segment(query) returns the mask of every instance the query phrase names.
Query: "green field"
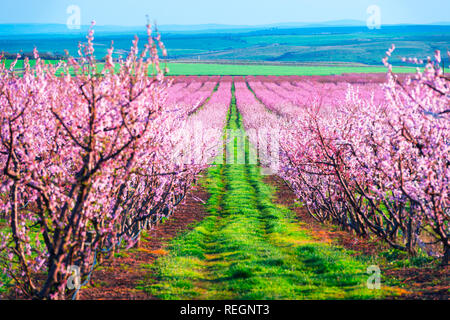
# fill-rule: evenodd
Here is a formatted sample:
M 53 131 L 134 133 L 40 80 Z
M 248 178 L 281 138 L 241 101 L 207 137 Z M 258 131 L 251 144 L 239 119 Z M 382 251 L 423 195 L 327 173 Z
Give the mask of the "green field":
M 263 76 L 268 75 L 280 76 L 301 75 L 337 75 L 347 73 L 386 73 L 387 69 L 383 67 L 349 67 L 343 66 L 310 66 L 256 65 L 243 65 L 221 64 L 189 63 L 167 63 L 170 70 L 170 75 L 243 75 L 259 75 Z M 399 67 L 394 69 L 394 72 L 399 73 L 415 73 L 415 68 Z
M 384 67 L 365 66 L 361 67 L 345 66 L 306 66 L 284 65 L 252 64 L 247 65 L 239 64 L 200 63 L 177 63 L 171 62 L 167 64 L 170 71 L 169 75 L 177 76 L 182 75 L 214 75 L 245 76 L 249 75 L 260 76 L 266 76 L 270 75 L 277 76 L 286 76 L 297 75 L 301 76 L 318 75 L 337 75 L 349 73 L 386 73 L 387 69 Z M 416 68 L 406 67 L 396 67 L 393 72 L 400 73 L 414 73 Z M 16 66 L 17 69 L 23 69 L 23 60 L 19 60 Z M 6 66 L 10 65 L 13 60 L 6 60 Z M 48 62 L 54 64 L 58 62 L 50 59 Z

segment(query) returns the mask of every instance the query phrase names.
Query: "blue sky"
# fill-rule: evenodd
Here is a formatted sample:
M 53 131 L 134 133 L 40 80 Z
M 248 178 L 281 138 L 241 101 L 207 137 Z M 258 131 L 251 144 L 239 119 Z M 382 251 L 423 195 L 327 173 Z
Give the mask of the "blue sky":
M 144 24 L 146 13 L 160 25 L 169 24 L 203 24 L 210 23 L 244 25 L 251 25 L 290 22 L 320 22 L 333 20 L 352 19 L 365 21 L 367 17 L 366 9 L 370 5 L 378 5 L 381 9 L 382 24 L 411 23 L 425 23 L 449 21 L 450 7 L 450 1 L 446 0 L 296 0 L 151 0 L 26 0 L 15 1 L 0 0 L 0 23 L 65 23 L 68 17 L 66 10 L 69 5 L 78 5 L 81 10 L 82 24 L 88 24 L 90 20 L 95 19 L 99 25 L 117 25 L 136 26 Z

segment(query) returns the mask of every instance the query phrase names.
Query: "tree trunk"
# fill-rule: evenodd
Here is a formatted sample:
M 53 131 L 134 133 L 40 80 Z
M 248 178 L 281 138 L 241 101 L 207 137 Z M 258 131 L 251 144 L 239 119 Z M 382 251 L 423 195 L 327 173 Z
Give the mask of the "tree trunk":
M 444 253 L 442 261 L 442 266 L 446 266 L 449 265 L 450 255 L 450 246 L 447 242 L 447 244 L 444 244 Z

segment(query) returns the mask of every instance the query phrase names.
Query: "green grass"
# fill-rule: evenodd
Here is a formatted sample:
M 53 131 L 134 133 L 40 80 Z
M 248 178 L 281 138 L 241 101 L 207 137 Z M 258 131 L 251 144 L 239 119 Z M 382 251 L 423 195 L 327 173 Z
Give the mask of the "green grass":
M 0 269 L 0 295 L 8 291 L 8 288 L 10 283 L 10 279 L 4 274 L 2 269 Z M 9 229 L 6 226 L 5 228 L 6 220 L 4 219 L 0 219 L 0 233 L 4 232 L 8 232 Z
M 240 75 L 244 76 L 251 75 L 258 76 L 256 75 L 266 76 L 271 75 L 275 76 L 306 75 L 338 75 L 346 73 L 386 73 L 386 68 L 382 67 L 373 67 L 369 66 L 365 67 L 339 66 L 303 66 L 281 65 L 266 65 L 262 64 L 256 65 L 220 64 L 194 63 L 178 63 L 172 62 L 167 64 L 170 70 L 169 75 L 177 76 L 180 75 L 225 75 L 236 76 Z M 414 73 L 416 68 L 402 67 L 394 68 L 394 72 L 399 73 Z M 23 69 L 23 60 L 19 60 L 16 66 L 17 69 Z M 47 63 L 56 64 L 56 60 L 48 60 Z M 6 66 L 10 65 L 13 60 L 6 60 Z M 34 61 L 31 59 L 31 65 L 34 65 Z
M 7 276 L 0 272 L 0 295 L 4 293 L 8 292 L 10 284 L 10 280 Z
M 15 68 L 18 69 L 23 69 L 24 67 L 24 60 L 18 60 L 16 65 Z M 48 64 L 54 64 L 54 65 L 58 63 L 60 61 L 56 60 L 46 60 L 45 62 Z M 10 59 L 6 59 L 6 61 L 5 66 L 9 68 L 9 67 L 14 60 Z M 33 66 L 35 65 L 35 60 L 30 60 L 30 65 Z
M 221 64 L 189 63 L 167 63 L 170 70 L 170 75 L 256 75 L 271 75 L 278 76 L 301 75 L 339 75 L 345 73 L 386 73 L 386 68 L 382 67 L 365 67 L 319 66 L 287 66 L 279 65 L 243 65 Z M 394 72 L 401 73 L 414 73 L 416 69 L 399 67 L 400 68 L 394 68 Z
M 139 289 L 143 289 L 160 299 L 333 299 L 372 299 L 394 294 L 397 290 L 385 287 L 381 290 L 370 290 L 365 287 L 368 277 L 366 270 L 370 263 L 368 259 L 354 257 L 351 252 L 335 245 L 315 240 L 309 231 L 293 219 L 294 214 L 286 208 L 273 203 L 274 189 L 263 183 L 259 167 L 247 164 L 235 165 L 215 165 L 210 169 L 205 184 L 211 196 L 206 206 L 209 215 L 191 231 L 174 239 L 167 247 L 169 254 L 161 258 L 152 266 L 147 266 L 157 279 L 143 279 Z M 234 129 L 241 127 L 241 119 L 238 114 L 233 100 L 227 128 Z

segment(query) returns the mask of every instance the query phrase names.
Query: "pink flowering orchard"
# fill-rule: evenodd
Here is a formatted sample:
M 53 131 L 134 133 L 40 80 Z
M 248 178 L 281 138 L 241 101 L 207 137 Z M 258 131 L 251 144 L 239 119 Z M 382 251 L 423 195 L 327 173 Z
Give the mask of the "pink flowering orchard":
M 414 74 L 398 77 L 390 63 L 396 47 L 391 46 L 383 60 L 388 75 L 349 75 L 324 77 L 228 76 L 170 76 L 165 61 L 167 51 L 158 32 L 147 26 L 147 38 L 142 45 L 138 37 L 133 40 L 128 56 L 117 58 L 113 43 L 101 63 L 95 57 L 93 24 L 76 57 L 69 56 L 56 64 L 45 63 L 35 48 L 33 62 L 25 58 L 23 71 L 16 70 L 20 56 L 9 66 L 1 59 L 0 70 L 0 287 L 8 285 L 16 296 L 28 299 L 76 299 L 92 278 L 96 267 L 115 258 L 117 251 L 139 247 L 143 234 L 158 227 L 190 199 L 200 199 L 194 193 L 207 185 L 209 200 L 203 201 L 199 216 L 207 221 L 197 229 L 186 252 L 195 252 L 187 258 L 169 245 L 150 252 L 168 254 L 153 272 L 168 269 L 167 284 L 158 288 L 164 292 L 175 278 L 175 291 L 190 290 L 189 276 L 213 286 L 222 281 L 243 281 L 250 294 L 271 288 L 279 279 L 266 283 L 272 274 L 293 274 L 309 286 L 307 290 L 289 287 L 289 293 L 302 294 L 324 284 L 323 271 L 350 286 L 359 294 L 368 290 L 360 278 L 367 268 L 349 252 L 338 252 L 306 234 L 305 227 L 286 213 L 293 208 L 275 205 L 276 194 L 263 185 L 277 179 L 284 182 L 276 187 L 290 194 L 311 221 L 337 224 L 354 241 L 376 240 L 386 250 L 394 249 L 411 258 L 425 253 L 446 268 L 450 257 L 450 79 L 441 67 L 442 59 L 439 50 Z M 325 263 L 322 269 L 302 271 L 309 261 Z M 219 282 L 210 278 L 224 266 L 228 268 Z M 261 257 L 260 266 L 247 265 L 253 256 Z M 245 257 L 240 260 L 215 265 L 217 260 L 229 261 L 230 257 Z M 235 242 L 242 244 L 246 255 L 241 255 Z M 418 65 L 423 61 L 412 58 L 403 58 Z M 203 297 L 203 286 L 201 292 L 188 293 L 195 297 Z M 284 296 L 274 287 L 274 298 Z M 237 291 L 227 287 L 225 297 Z M 182 273 L 183 263 L 190 268 L 188 273 Z M 147 233 L 145 241 L 154 241 Z M 189 228 L 182 224 L 178 231 Z
M 442 262 L 447 265 L 450 252 L 449 239 L 450 229 L 449 194 L 450 162 L 449 79 L 444 76 L 440 67 L 440 53 L 436 52 L 435 62 L 429 60 L 424 71 L 418 70 L 416 76 L 402 83 L 392 71 L 388 58 L 394 50 L 393 46 L 383 60 L 389 70 L 387 82 L 370 96 L 354 87 L 348 88 L 346 100 L 336 100 L 331 108 L 318 102 L 309 108 L 303 108 L 303 115 L 288 125 L 282 146 L 283 169 L 281 173 L 302 200 L 311 215 L 320 221 L 330 220 L 363 236 L 375 234 L 395 248 L 407 251 L 414 256 L 419 247 L 432 254 L 433 250 L 429 245 L 439 243 L 442 247 Z M 383 101 L 376 97 L 381 88 L 383 95 Z
M 371 84 L 327 83 L 299 81 L 267 80 L 263 77 L 247 77 L 247 84 L 241 81 L 236 84 L 237 104 L 252 143 L 256 146 L 261 140 L 251 132 L 271 127 L 271 134 L 279 138 L 281 164 L 278 173 L 291 187 L 311 216 L 321 222 L 331 221 L 363 237 L 374 235 L 381 238 L 394 248 L 415 255 L 419 249 L 442 258 L 442 264 L 448 264 L 449 254 L 449 166 L 450 162 L 449 79 L 442 74 L 440 53 L 436 52 L 435 61 L 429 60 L 423 72 L 419 68 L 415 76 L 408 78 L 395 76 L 388 61 L 394 50 L 394 45 L 383 60 L 388 70 L 387 81 L 381 84 Z
M 70 267 L 78 266 L 83 277 L 89 273 L 95 261 L 122 245 L 131 246 L 138 240 L 140 230 L 168 213 L 180 202 L 195 176 L 204 165 L 198 158 L 190 166 L 173 160 L 171 147 L 178 143 L 174 138 L 187 135 L 185 131 L 178 133 L 190 109 L 172 110 L 164 107 L 171 81 L 164 78 L 156 47 L 165 50 L 158 35 L 153 41 L 150 25 L 144 51 L 138 51 L 138 39 L 134 40 L 129 56 L 115 65 L 112 60 L 113 48 L 109 49 L 103 69 L 94 60 L 93 29 L 89 33 L 87 46 L 80 48 L 80 58 L 68 57 L 68 62 L 53 66 L 44 63 L 35 50 L 36 65 L 32 68 L 26 59 L 24 75 L 16 75 L 13 64 L 8 70 L 3 63 L 0 67 L 1 143 L 1 210 L 7 221 L 9 232 L 1 234 L 1 268 L 16 284 L 24 296 L 35 298 L 63 299 L 67 297 L 67 280 L 71 276 Z M 154 76 L 148 76 L 148 70 L 155 70 Z

